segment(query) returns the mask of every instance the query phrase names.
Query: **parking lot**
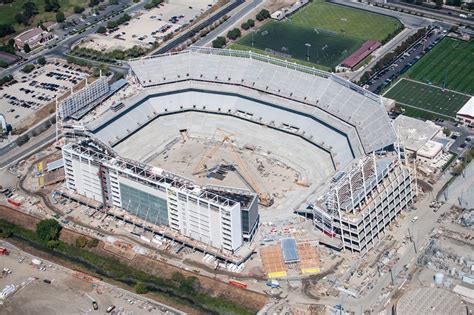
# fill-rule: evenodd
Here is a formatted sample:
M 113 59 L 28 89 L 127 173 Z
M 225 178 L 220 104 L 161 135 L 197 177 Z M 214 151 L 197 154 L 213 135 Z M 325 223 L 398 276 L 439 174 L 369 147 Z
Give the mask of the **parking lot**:
M 41 107 L 55 100 L 55 98 L 60 96 L 69 90 L 84 79 L 87 75 L 77 69 L 77 67 L 57 62 L 41 66 L 37 65 L 35 70 L 27 74 L 21 71 L 14 74 L 14 80 L 0 89 L 0 112 L 4 114 L 8 123 L 12 124 L 15 127 L 22 121 L 26 119 Z
M 425 45 L 420 41 L 386 67 L 380 71 L 370 79 L 365 87 L 370 91 L 375 93 L 379 93 L 386 87 L 392 83 L 396 78 L 404 73 L 419 60 L 437 43 L 447 34 L 438 28 L 429 35 Z
M 183 27 L 191 23 L 202 14 L 216 3 L 216 0 L 201 1 L 197 0 L 172 0 L 153 9 L 139 11 L 131 20 L 108 33 L 104 34 L 94 34 L 80 46 L 100 51 L 112 51 L 116 49 L 129 49 L 135 46 L 150 48 L 155 41 L 162 41 L 164 37 L 178 31 Z

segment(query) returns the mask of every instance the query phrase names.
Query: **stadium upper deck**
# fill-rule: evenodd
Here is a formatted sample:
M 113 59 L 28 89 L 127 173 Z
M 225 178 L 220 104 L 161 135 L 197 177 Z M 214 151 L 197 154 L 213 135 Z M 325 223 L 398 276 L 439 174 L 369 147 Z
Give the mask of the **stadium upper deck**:
M 263 124 L 301 136 L 331 154 L 336 169 L 343 167 L 354 158 L 383 148 L 395 142 L 395 135 L 381 101 L 380 97 L 332 74 L 325 72 L 248 52 L 200 48 L 194 48 L 178 53 L 144 58 L 130 61 L 131 71 L 139 82 L 145 89 L 137 96 L 124 102 L 126 106 L 123 110 L 101 121 L 100 125 L 88 126 L 101 140 L 110 145 L 114 145 L 160 114 L 191 110 L 220 113 Z

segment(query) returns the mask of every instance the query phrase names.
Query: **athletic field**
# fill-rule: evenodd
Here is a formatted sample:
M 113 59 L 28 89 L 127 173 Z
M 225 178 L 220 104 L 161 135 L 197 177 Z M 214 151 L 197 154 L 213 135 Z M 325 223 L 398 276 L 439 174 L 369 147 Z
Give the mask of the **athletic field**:
M 248 34 L 229 48 L 235 49 L 250 50 L 272 54 L 276 57 L 311 65 L 320 65 L 319 68 L 328 69 L 334 67 L 360 47 L 362 43 L 369 39 L 383 40 L 396 31 L 401 25 L 398 20 L 389 17 L 325 2 L 321 0 L 315 0 L 284 21 L 269 21 L 262 27 Z
M 383 96 L 393 99 L 405 110 L 405 115 L 427 119 L 440 118 L 446 119 L 451 118 L 455 118 L 456 112 L 469 100 L 469 96 L 453 91 L 443 90 L 442 88 L 405 79 L 401 79 L 391 88 Z
M 453 90 L 473 95 L 474 93 L 474 41 L 467 42 L 450 38 L 445 38 L 411 68 L 406 74 L 407 77 L 423 82 Z
M 373 13 L 366 11 L 329 3 L 321 0 L 315 0 L 301 10 L 289 17 L 290 23 L 299 26 L 310 29 L 314 28 L 323 29 L 366 41 L 370 39 L 381 41 L 388 37 L 392 33 L 402 26 L 400 22 L 396 19 L 391 17 Z
M 237 44 L 252 48 L 252 40 L 253 42 L 253 48 L 264 52 L 273 54 L 284 59 L 289 59 L 291 58 L 321 65 L 327 67 L 334 67 L 357 49 L 363 42 L 362 40 L 328 32 L 323 30 L 316 30 L 293 25 L 293 24 L 270 21 L 256 31 L 240 40 Z M 306 44 L 312 45 L 309 48 L 309 61 L 308 58 L 308 48 Z

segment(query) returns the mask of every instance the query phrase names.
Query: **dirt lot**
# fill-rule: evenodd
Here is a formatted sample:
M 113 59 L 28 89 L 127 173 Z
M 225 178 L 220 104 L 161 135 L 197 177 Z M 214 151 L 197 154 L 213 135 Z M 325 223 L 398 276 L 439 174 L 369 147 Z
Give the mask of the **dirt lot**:
M 155 260 L 145 256 L 137 255 L 132 261 L 119 257 L 122 262 L 136 268 L 161 277 L 170 277 L 173 272 L 178 271 L 187 276 L 194 276 L 198 278 L 203 288 L 212 294 L 218 296 L 224 296 L 229 300 L 237 304 L 246 301 L 247 306 L 256 309 L 260 309 L 266 304 L 267 300 L 266 296 L 252 291 L 240 289 L 214 279 L 178 268 L 161 261 Z M 0 217 L 15 223 L 26 227 L 30 229 L 34 229 L 39 219 L 34 217 L 17 211 L 8 207 L 0 206 Z M 72 244 L 81 234 L 64 228 L 61 233 L 61 239 Z M 183 308 L 182 306 L 173 304 L 169 301 L 159 299 L 155 296 L 151 296 L 155 299 L 172 306 L 188 312 L 195 312 L 191 309 Z M 102 241 L 95 250 L 99 254 L 107 256 L 113 255 L 104 249 Z M 45 253 L 35 252 L 35 255 L 46 257 Z M 46 258 L 52 259 L 51 256 Z
M 104 314 L 107 307 L 114 305 L 117 311 L 122 311 L 123 313 L 146 314 L 150 312 L 154 314 L 165 314 L 160 310 L 165 310 L 162 306 L 148 300 L 143 297 L 109 285 L 101 281 L 97 281 L 76 277 L 74 271 L 41 259 L 42 265 L 38 266 L 31 263 L 34 257 L 16 248 L 12 248 L 10 244 L 5 243 L 1 245 L 10 249 L 10 255 L 1 257 L 0 266 L 12 270 L 11 274 L 1 274 L 0 279 L 0 285 L 2 289 L 7 285 L 17 285 L 19 290 L 7 297 L 0 309 L 0 314 L 10 314 L 14 315 L 29 314 L 51 315 L 56 314 L 80 314 L 93 312 L 92 299 L 96 301 L 99 308 L 97 313 Z M 51 283 L 44 282 L 44 280 L 51 281 Z

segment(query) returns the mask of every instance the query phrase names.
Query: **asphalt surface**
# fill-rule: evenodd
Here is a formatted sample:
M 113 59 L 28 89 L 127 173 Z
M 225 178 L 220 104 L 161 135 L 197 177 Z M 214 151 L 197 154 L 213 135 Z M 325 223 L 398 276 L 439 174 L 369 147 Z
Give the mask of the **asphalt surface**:
M 410 3 L 403 2 L 399 0 L 387 0 L 388 4 L 397 7 L 404 7 L 411 10 L 419 12 L 423 12 L 425 14 L 430 15 L 434 17 L 449 20 L 456 22 L 466 24 L 472 26 L 474 25 L 474 16 L 468 16 L 469 12 L 444 7 L 441 9 L 437 9 L 419 5 L 415 5 Z M 466 15 L 466 18 L 460 17 L 460 14 Z
M 238 12 L 230 17 L 229 19 L 212 31 L 208 33 L 205 37 L 197 41 L 193 46 L 198 46 L 202 47 L 207 45 L 213 41 L 217 36 L 224 32 L 233 25 L 250 12 L 259 6 L 264 0 L 253 0 Z
M 60 41 L 55 44 L 51 43 L 44 49 L 28 57 L 28 59 L 23 61 L 4 70 L 0 72 L 1 77 L 11 74 L 20 68 L 25 64 L 33 62 L 42 56 L 57 56 L 64 57 L 74 43 L 87 36 L 91 34 L 96 33 L 97 28 L 100 26 L 106 26 L 108 20 L 112 19 L 116 19 L 118 17 L 106 17 L 102 16 L 102 20 L 93 25 L 88 26 L 82 33 L 77 33 L 73 35 L 68 35 L 68 37 Z M 124 10 L 123 14 L 131 14 L 134 12 L 142 9 L 145 3 L 146 2 L 141 2 L 131 6 Z M 85 27 L 88 20 L 85 20 L 82 24 L 75 27 L 79 30 L 82 25 Z M 114 8 L 119 6 L 112 6 L 112 9 L 118 10 Z
M 355 1 L 341 0 L 330 0 L 329 2 L 350 7 L 381 14 L 394 17 L 398 19 L 405 27 L 409 28 L 413 28 L 415 29 L 427 26 L 430 24 L 430 21 L 425 18 L 408 14 L 397 12 L 391 10 L 378 7 Z
M 230 12 L 237 8 L 245 2 L 244 0 L 234 0 L 232 3 L 208 18 L 204 21 L 196 25 L 196 26 L 182 34 L 154 52 L 153 55 L 157 55 L 165 53 L 174 48 L 182 44 L 189 39 L 206 27 L 210 26 L 212 24 L 217 21 Z
M 422 38 L 410 47 L 389 65 L 379 71 L 367 82 L 366 89 L 377 94 L 379 93 L 399 76 L 405 72 L 419 60 L 425 54 L 430 51 L 432 47 L 440 41 L 444 36 L 442 31 L 437 32 L 433 31 L 428 34 L 426 45 L 423 43 L 424 39 Z
M 42 134 L 38 136 L 39 140 L 35 137 L 31 139 L 25 144 L 21 147 L 19 147 L 18 152 L 11 156 L 5 158 L 4 154 L 8 154 L 10 150 L 17 147 L 16 145 L 12 147 L 9 146 L 5 148 L 0 152 L 0 156 L 4 159 L 0 163 L 0 170 L 19 160 L 30 156 L 41 150 L 44 147 L 54 142 L 55 138 L 55 128 L 49 128 L 51 129 Z

